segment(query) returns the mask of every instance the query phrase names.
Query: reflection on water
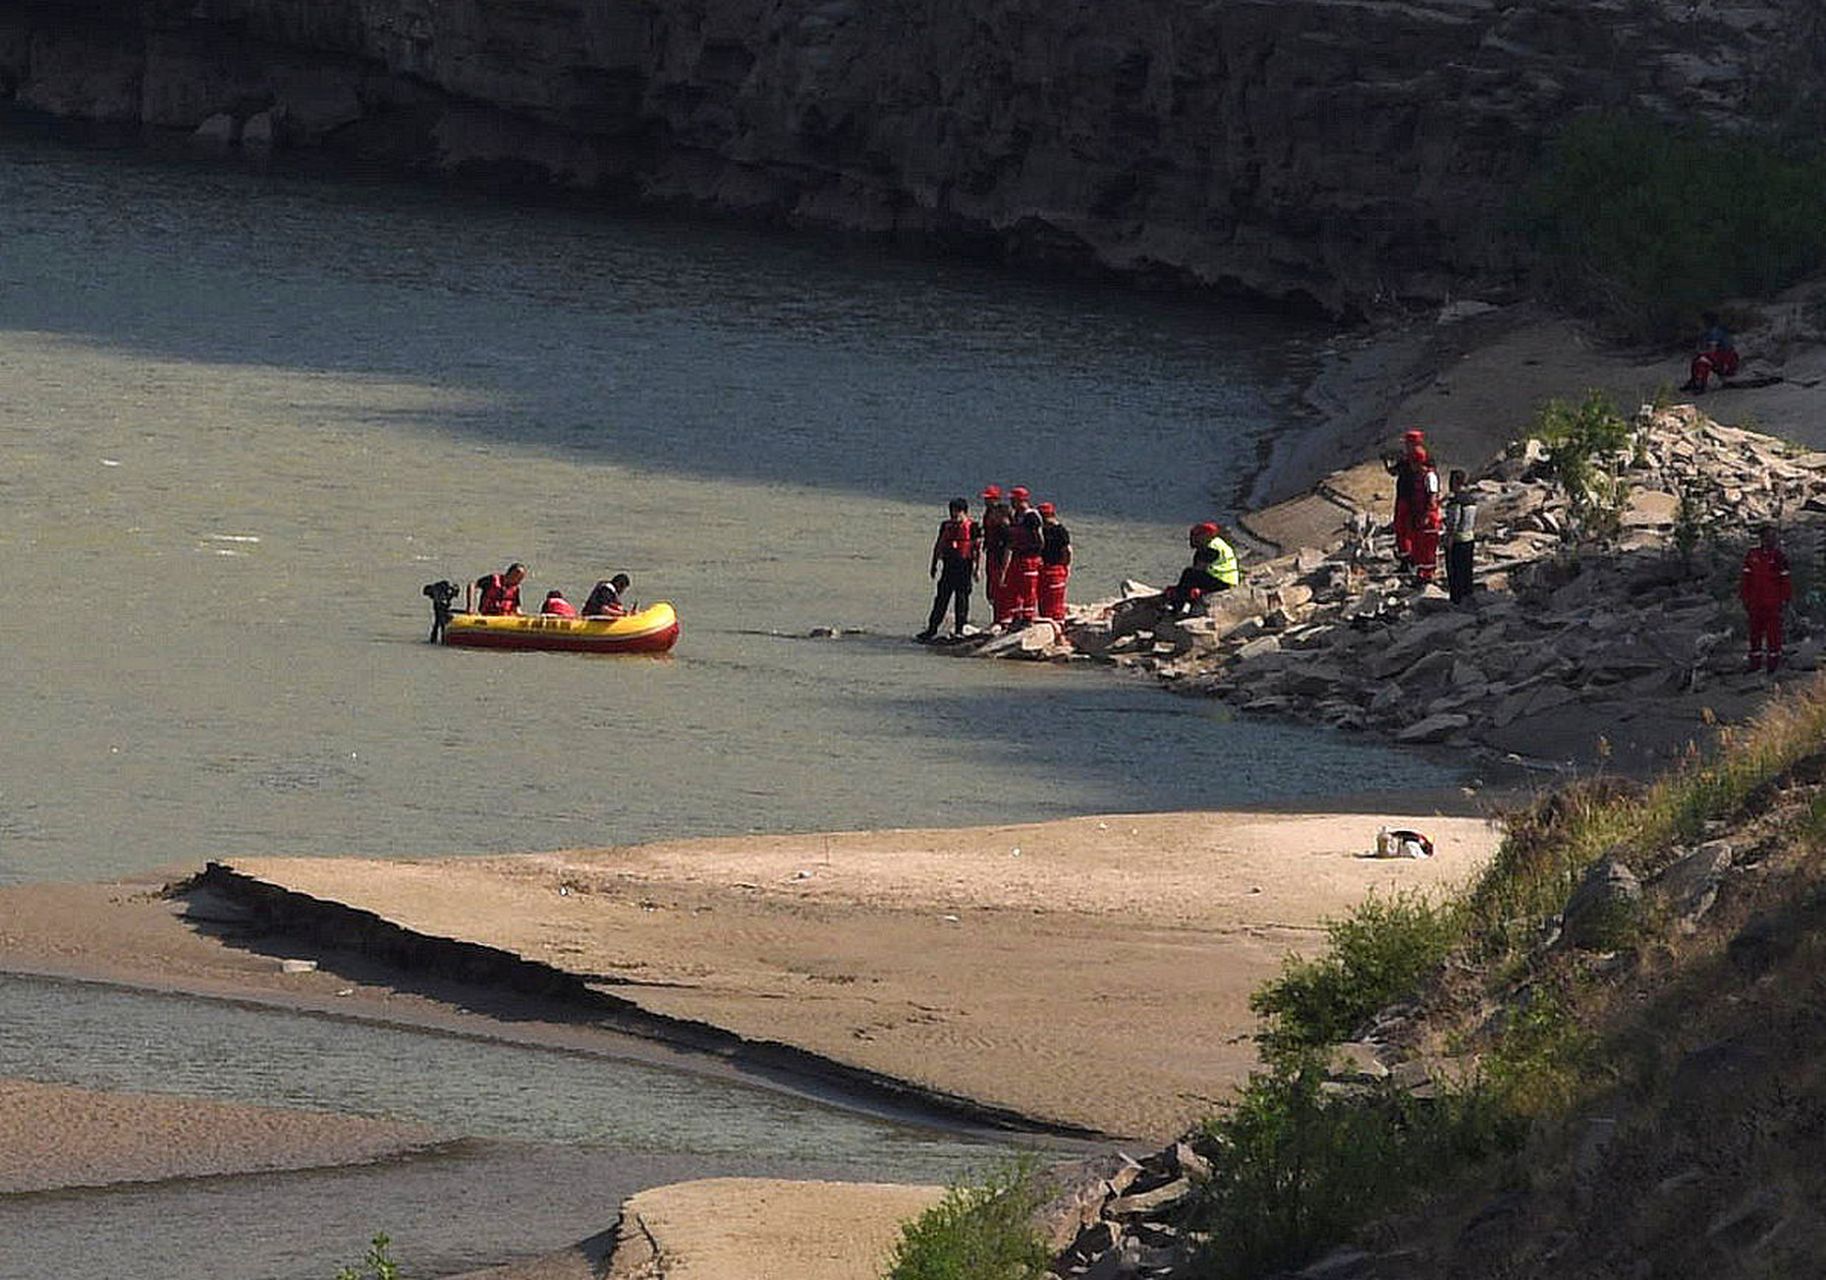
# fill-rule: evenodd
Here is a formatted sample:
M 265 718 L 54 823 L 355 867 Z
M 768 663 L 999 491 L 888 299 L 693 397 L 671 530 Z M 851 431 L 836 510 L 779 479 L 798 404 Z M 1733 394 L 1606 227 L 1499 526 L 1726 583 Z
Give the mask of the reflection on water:
M 1077 537 L 1081 593 L 1175 570 L 1183 525 L 1241 478 L 1272 412 L 1261 391 L 1279 333 L 1217 312 L 1050 288 L 960 268 L 830 253 L 799 242 L 549 209 L 501 209 L 440 193 L 165 165 L 17 140 L 0 143 L 1 536 L 17 590 L 0 628 L 16 677 L 0 689 L 0 882 L 97 874 L 239 851 L 390 854 L 589 845 L 695 833 L 995 821 L 1087 811 L 1191 806 L 1439 781 L 1377 750 L 1324 734 L 1249 725 L 1102 672 L 1025 670 L 942 659 L 904 643 L 928 604 L 925 560 L 944 499 L 990 480 L 1027 482 L 1059 502 Z M 442 651 L 423 646 L 425 580 L 475 575 L 512 557 L 531 562 L 535 594 L 627 568 L 637 597 L 677 602 L 685 635 L 672 662 Z M 876 642 L 778 639 L 819 625 L 865 626 Z

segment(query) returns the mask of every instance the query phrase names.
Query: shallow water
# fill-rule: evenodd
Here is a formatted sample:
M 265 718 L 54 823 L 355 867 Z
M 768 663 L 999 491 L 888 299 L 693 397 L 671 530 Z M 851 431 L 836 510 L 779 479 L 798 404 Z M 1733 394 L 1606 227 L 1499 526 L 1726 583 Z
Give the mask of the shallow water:
M 321 1280 L 358 1255 L 369 1233 L 386 1229 L 417 1275 L 452 1271 L 561 1247 L 612 1225 L 620 1198 L 645 1185 L 713 1174 L 939 1182 L 998 1160 L 1000 1147 L 869 1118 L 779 1093 L 596 1054 L 550 1050 L 196 999 L 0 975 L 0 1075 L 105 1090 L 163 1093 L 376 1117 L 425 1125 L 455 1146 L 367 1167 L 0 1197 L 0 1275 L 15 1280 L 94 1274 L 100 1257 L 119 1280 L 167 1280 L 172 1276 Z
M 1444 775 L 1336 735 L 1245 722 L 1110 673 L 950 661 L 904 643 L 930 600 L 924 564 L 944 498 L 1018 480 L 1059 501 L 1079 543 L 1078 594 L 1176 571 L 1185 520 L 1223 509 L 1275 418 L 1275 355 L 1292 334 L 1256 319 L 755 235 L 559 208 L 506 208 L 436 191 L 203 167 L 16 139 L 0 143 L 0 533 L 15 590 L 0 631 L 14 677 L 0 687 L 0 882 L 78 877 L 239 852 L 401 854 L 602 844 L 681 834 L 974 822 L 1216 804 L 1435 783 Z M 534 595 L 627 568 L 639 598 L 677 603 L 685 636 L 671 660 L 484 654 L 424 646 L 426 580 L 472 577 L 512 557 L 530 562 Z M 834 642 L 796 638 L 817 624 L 875 632 Z
M 1275 408 L 1287 328 L 1227 313 L 756 234 L 571 208 L 512 208 L 435 190 L 193 165 L 14 136 L 0 139 L 0 520 L 13 593 L 0 618 L 0 882 L 78 879 L 244 852 L 397 855 L 601 845 L 663 836 L 1025 820 L 1090 812 L 1217 806 L 1441 785 L 1450 772 L 1337 735 L 1250 722 L 1107 671 L 952 661 L 907 644 L 931 598 L 925 560 L 947 497 L 1020 481 L 1059 503 L 1077 543 L 1076 596 L 1177 572 L 1187 521 L 1226 512 L 1268 432 L 1293 429 Z M 182 1001 L 99 995 L 0 980 L 0 1073 L 415 1118 L 466 1138 L 460 1150 L 376 1167 L 0 1199 L 0 1275 L 168 1277 L 323 1277 L 384 1228 L 423 1274 L 539 1251 L 602 1229 L 635 1186 L 711 1172 L 941 1177 L 971 1152 L 947 1140 L 660 1070 Z M 533 596 L 627 569 L 640 599 L 676 602 L 685 636 L 670 660 L 484 654 L 424 646 L 427 580 L 471 578 L 512 558 L 531 563 Z M 815 625 L 864 629 L 836 641 L 802 638 Z

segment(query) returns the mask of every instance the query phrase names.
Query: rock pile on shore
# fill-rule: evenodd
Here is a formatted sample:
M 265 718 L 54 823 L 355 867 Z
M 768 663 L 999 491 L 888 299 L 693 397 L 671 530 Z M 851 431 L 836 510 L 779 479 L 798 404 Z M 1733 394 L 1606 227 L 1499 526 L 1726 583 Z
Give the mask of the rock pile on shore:
M 977 652 L 1048 659 L 1070 650 L 1155 674 L 1183 693 L 1220 697 L 1244 710 L 1384 734 L 1402 743 L 1483 746 L 1528 755 L 1528 723 L 1572 711 L 1588 722 L 1623 719 L 1653 700 L 1754 691 L 1764 678 L 1742 675 L 1744 622 L 1734 589 L 1742 552 L 1762 522 L 1780 522 L 1797 583 L 1786 668 L 1811 671 L 1821 648 L 1807 617 L 1820 590 L 1826 453 L 1807 453 L 1760 433 L 1719 425 L 1689 405 L 1638 413 L 1629 451 L 1614 462 L 1621 500 L 1614 526 L 1600 539 L 1586 536 L 1538 441 L 1525 442 L 1475 484 L 1479 502 L 1478 587 L 1471 600 L 1454 606 L 1439 583 L 1419 584 L 1396 563 L 1389 539 L 1369 512 L 1352 512 L 1339 545 L 1277 558 L 1251 567 L 1245 585 L 1186 618 L 1163 617 L 1148 587 L 1126 583 L 1123 596 L 1077 609 L 1065 626 L 988 640 Z

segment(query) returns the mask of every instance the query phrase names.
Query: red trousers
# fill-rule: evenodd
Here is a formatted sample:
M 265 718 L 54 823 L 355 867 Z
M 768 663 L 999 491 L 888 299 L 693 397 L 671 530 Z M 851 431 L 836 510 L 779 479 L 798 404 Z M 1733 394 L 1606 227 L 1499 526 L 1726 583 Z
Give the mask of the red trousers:
M 1423 581 L 1429 581 L 1435 576 L 1441 532 L 1438 528 L 1420 527 L 1412 530 L 1410 557 L 1417 578 Z
M 1411 560 L 1414 527 L 1413 516 L 1409 505 L 1402 497 L 1397 497 L 1394 508 L 1393 523 L 1396 556 L 1402 560 Z
M 1692 384 L 1700 391 L 1706 390 L 1710 376 L 1716 374 L 1723 379 L 1735 376 L 1739 367 L 1739 356 L 1734 347 L 1696 354 L 1691 364 L 1690 375 Z
M 1783 604 L 1766 604 L 1746 605 L 1749 636 L 1749 654 L 1754 664 L 1766 649 L 1771 669 L 1783 653 Z
M 1067 588 L 1071 568 L 1066 564 L 1041 564 L 1037 612 L 1039 616 L 1062 622 L 1065 616 Z
M 1011 556 L 1002 579 L 1002 586 L 995 603 L 996 621 L 1001 622 L 1023 622 L 1035 620 L 1037 609 L 1041 562 L 1037 554 Z

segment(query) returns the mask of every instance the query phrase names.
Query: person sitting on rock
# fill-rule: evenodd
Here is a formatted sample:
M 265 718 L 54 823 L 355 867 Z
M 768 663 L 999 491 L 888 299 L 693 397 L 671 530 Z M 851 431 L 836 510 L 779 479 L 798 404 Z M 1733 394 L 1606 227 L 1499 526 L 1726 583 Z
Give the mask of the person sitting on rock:
M 1722 384 L 1737 374 L 1739 369 L 1739 357 L 1730 332 L 1721 322 L 1715 312 L 1708 311 L 1701 315 L 1705 328 L 1700 337 L 1696 352 L 1691 363 L 1689 380 L 1679 390 L 1699 395 L 1706 391 L 1711 377 L 1716 374 Z
M 1163 593 L 1163 603 L 1167 612 L 1177 615 L 1184 614 L 1207 595 L 1232 589 L 1240 584 L 1240 567 L 1235 551 L 1223 536 L 1223 527 L 1215 522 L 1203 522 L 1190 527 L 1188 541 L 1193 553 L 1191 565 L 1184 570 L 1176 584 Z
M 582 613 L 584 618 L 601 617 L 610 618 L 623 616 L 628 612 L 623 602 L 623 595 L 632 582 L 626 573 L 618 573 L 609 579 L 597 582 L 586 600 Z

